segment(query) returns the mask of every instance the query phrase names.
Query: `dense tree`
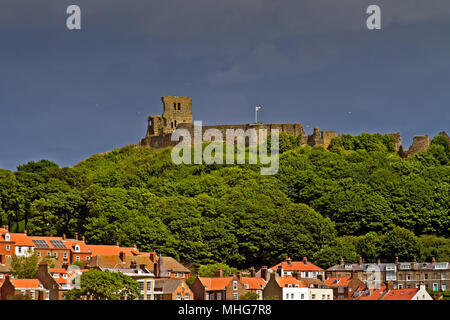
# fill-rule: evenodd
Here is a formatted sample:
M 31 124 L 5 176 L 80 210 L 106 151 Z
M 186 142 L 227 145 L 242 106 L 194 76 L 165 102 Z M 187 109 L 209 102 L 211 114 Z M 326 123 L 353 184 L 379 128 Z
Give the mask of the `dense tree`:
M 139 297 L 140 295 L 137 282 L 130 277 L 119 272 L 100 271 L 96 269 L 92 269 L 81 274 L 80 288 L 75 288 L 65 293 L 63 297 L 67 300 L 71 300 L 80 299 L 81 297 L 85 297 L 89 300 L 120 300 L 122 299 L 133 300 Z
M 288 255 L 297 260 L 305 256 L 324 267 L 339 262 L 342 256 L 348 262 L 356 262 L 360 256 L 366 261 L 374 261 L 379 258 L 391 261 L 397 254 L 406 259 L 415 256 L 419 259 L 448 259 L 448 249 L 450 188 L 449 141 L 441 135 L 434 138 L 428 151 L 403 159 L 393 152 L 393 139 L 392 135 L 362 134 L 358 136 L 344 135 L 333 140 L 328 150 L 321 147 L 298 146 L 302 136 L 294 137 L 281 133 L 280 138 L 280 172 L 274 176 L 260 176 L 260 165 L 175 165 L 171 160 L 171 148 L 158 150 L 129 146 L 87 159 L 73 168 L 60 168 L 53 162 L 46 160 L 21 165 L 16 172 L 0 169 L 0 217 L 2 224 L 7 224 L 12 232 L 28 230 L 29 234 L 40 235 L 84 234 L 89 243 L 105 244 L 136 245 L 143 251 L 155 251 L 198 266 L 221 262 L 239 268 L 277 263 Z M 434 236 L 416 237 L 425 234 Z
M 36 253 L 26 252 L 25 256 L 21 256 L 13 255 L 11 263 L 11 274 L 15 277 L 21 279 L 27 279 L 34 278 L 38 270 L 38 257 Z

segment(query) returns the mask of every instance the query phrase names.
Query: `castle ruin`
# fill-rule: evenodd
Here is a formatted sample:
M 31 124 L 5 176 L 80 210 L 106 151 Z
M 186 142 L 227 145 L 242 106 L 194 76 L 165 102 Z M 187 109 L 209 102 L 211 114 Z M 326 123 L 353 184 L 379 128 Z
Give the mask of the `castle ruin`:
M 149 116 L 146 136 L 140 141 L 139 146 L 146 146 L 154 148 L 163 148 L 177 145 L 178 141 L 171 141 L 171 135 L 176 129 L 181 128 L 188 130 L 193 136 L 194 126 L 192 114 L 192 100 L 190 97 L 174 96 L 164 96 L 161 98 L 163 105 L 163 114 Z M 268 133 L 273 129 L 277 129 L 281 132 L 295 136 L 301 134 L 301 145 L 317 146 L 318 145 L 328 148 L 332 139 L 339 136 L 335 131 L 321 131 L 316 126 L 311 135 L 306 135 L 303 127 L 301 123 L 290 123 L 272 124 L 251 123 L 247 124 L 202 126 L 203 132 L 209 129 L 218 129 L 225 137 L 227 128 L 236 130 L 241 129 L 245 131 L 250 128 L 261 129 L 266 129 Z M 394 138 L 394 150 L 402 157 L 408 157 L 414 155 L 415 153 L 428 150 L 432 140 L 426 135 L 414 137 L 411 147 L 406 151 L 401 144 L 401 136 L 399 132 L 391 134 Z M 449 138 L 445 131 L 439 134 Z

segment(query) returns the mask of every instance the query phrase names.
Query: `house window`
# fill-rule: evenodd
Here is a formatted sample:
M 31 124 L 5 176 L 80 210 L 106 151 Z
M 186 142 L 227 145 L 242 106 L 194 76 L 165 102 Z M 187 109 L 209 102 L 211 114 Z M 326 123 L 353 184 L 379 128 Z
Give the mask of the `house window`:
M 181 108 L 181 103 L 178 103 L 178 110 L 182 109 Z
M 174 275 L 175 278 L 178 278 L 178 272 L 175 272 Z
M 76 256 L 76 261 L 80 261 L 80 256 Z
M 35 300 L 35 291 L 33 290 L 30 291 L 30 296 L 32 300 Z
M 53 276 L 55 278 L 59 278 L 59 274 L 58 273 L 54 273 Z
M 329 295 L 327 295 L 327 299 L 330 300 L 331 300 L 331 296 Z
M 88 256 L 86 256 L 86 261 L 89 261 L 90 259 L 90 257 Z
M 173 104 L 174 110 L 177 110 L 177 104 L 174 102 Z
M 64 279 L 67 279 L 68 275 L 67 277 L 67 274 L 62 274 Z
M 438 283 L 433 283 L 433 291 L 438 291 Z
M 447 285 L 443 284 L 442 283 L 441 288 L 442 291 L 446 291 L 446 286 Z
M 184 278 L 185 274 L 184 276 L 184 272 L 181 272 L 180 274 L 180 278 Z
M 54 255 L 55 258 L 59 257 L 58 256 L 57 252 L 55 252 Z
M 10 251 L 10 245 L 6 245 L 6 251 Z
M 344 287 L 340 286 L 342 287 L 338 287 L 338 293 L 344 293 Z
M 39 250 L 37 253 L 38 258 L 39 257 L 41 257 L 41 252 Z
M 217 298 L 217 300 L 221 300 L 222 298 L 222 296 L 221 292 L 218 292 L 216 296 Z
M 293 301 L 294 297 L 294 294 L 292 292 L 291 294 L 291 298 Z
M 7 233 L 5 235 L 5 241 L 10 241 L 10 235 L 11 234 Z
M 238 281 L 234 280 L 236 281 L 233 281 L 233 290 L 238 290 Z
M 185 300 L 190 300 L 189 294 L 185 294 Z
M 18 253 L 22 253 L 22 247 L 18 246 L 20 247 L 16 247 L 18 248 Z
M 171 277 L 171 272 L 169 271 L 168 273 L 168 277 Z
M 139 281 L 138 283 L 138 287 L 140 291 L 143 291 L 144 289 L 144 282 L 143 281 Z
M 69 258 L 68 257 L 68 253 L 66 252 L 64 252 L 63 257 L 65 259 Z
M 176 300 L 181 300 L 181 294 L 178 293 L 176 296 Z
M 238 300 L 238 293 L 233 293 L 233 300 Z
M 409 274 L 406 276 L 406 280 L 409 280 L 407 281 L 411 280 L 411 276 Z
M 312 300 L 315 300 L 316 295 L 314 294 L 312 294 Z
M 51 256 L 51 252 L 47 252 L 47 256 Z
M 302 301 L 304 298 L 304 294 L 302 292 L 301 297 Z
M 77 244 L 75 247 L 75 252 L 80 252 L 80 246 Z
M 428 278 L 428 274 L 424 274 L 424 279 L 427 280 Z
M 177 124 L 177 121 L 175 119 L 174 121 L 174 125 L 176 128 Z
M 398 287 L 399 289 L 403 289 L 403 285 L 401 284 L 399 284 Z
M 49 300 L 49 290 L 46 290 L 45 293 L 45 300 Z
M 0 273 L 0 279 L 3 279 L 4 275 L 3 277 L 3 273 Z

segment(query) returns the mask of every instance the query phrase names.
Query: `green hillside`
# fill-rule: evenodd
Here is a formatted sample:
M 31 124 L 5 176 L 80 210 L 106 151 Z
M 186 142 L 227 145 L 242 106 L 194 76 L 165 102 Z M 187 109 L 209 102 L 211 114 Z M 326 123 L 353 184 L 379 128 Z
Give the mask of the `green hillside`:
M 318 147 L 295 147 L 298 138 L 282 135 L 280 143 L 280 170 L 276 176 L 261 176 L 258 165 L 176 165 L 171 162 L 171 149 L 157 150 L 129 146 L 87 159 L 73 168 L 60 168 L 52 162 L 44 160 L 19 166 L 16 172 L 0 170 L 0 214 L 3 224 L 9 224 L 12 230 L 27 230 L 29 234 L 71 236 L 76 232 L 85 236 L 88 243 L 136 245 L 143 251 L 152 251 L 173 256 L 184 262 L 199 264 L 222 262 L 240 268 L 274 264 L 287 255 L 297 259 L 304 256 L 324 267 L 337 263 L 342 255 L 347 262 L 357 262 L 360 256 L 367 261 L 383 260 L 392 262 L 397 255 L 400 260 L 430 260 L 433 255 L 438 260 L 450 260 L 449 222 L 450 156 L 448 141 L 435 137 L 429 150 L 407 159 L 400 158 L 392 149 L 392 142 L 387 136 L 363 134 L 357 137 L 346 135 L 334 140 L 329 150 Z

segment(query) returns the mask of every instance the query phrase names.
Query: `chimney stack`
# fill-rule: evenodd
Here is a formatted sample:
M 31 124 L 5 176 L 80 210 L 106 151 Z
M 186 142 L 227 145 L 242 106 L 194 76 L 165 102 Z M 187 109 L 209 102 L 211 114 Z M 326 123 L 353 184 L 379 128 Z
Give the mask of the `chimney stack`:
M 398 256 L 396 256 L 395 259 L 395 263 L 398 264 L 399 262 Z
M 23 232 L 26 236 L 27 234 L 27 230 L 24 230 Z
M 377 262 L 378 265 L 382 264 L 381 263 L 380 259 L 378 259 Z
M 262 266 L 260 272 L 261 278 L 267 281 L 268 279 L 268 267 L 266 266 Z
M 437 262 L 435 261 L 435 257 L 433 255 L 432 259 L 432 263 L 433 263 Z
M 287 255 L 286 260 L 287 264 L 290 265 L 292 264 L 292 259 L 288 256 Z
M 78 232 L 75 232 L 75 240 L 78 240 Z
M 280 276 L 281 278 L 282 274 L 282 267 L 280 264 L 277 269 L 277 273 L 279 277 Z
M 390 279 L 387 283 L 387 289 L 390 290 L 394 289 L 394 285 L 392 281 Z
M 155 277 L 158 277 L 159 275 L 159 267 L 158 262 L 155 262 L 154 265 L 154 273 Z
M 361 256 L 359 259 L 359 263 L 360 265 L 363 264 L 363 260 Z
M 303 260 L 304 265 L 307 265 L 307 257 L 305 256 L 304 255 Z
M 345 258 L 341 257 L 340 264 L 343 265 L 344 265 L 344 259 Z
M 218 277 L 222 278 L 223 276 L 223 270 L 220 268 L 219 267 L 216 271 L 216 277 Z
M 119 247 L 119 242 L 117 240 L 116 245 L 117 246 Z
M 85 236 L 83 234 L 82 239 L 82 241 L 85 242 Z
M 255 277 L 255 268 L 253 266 L 249 269 L 250 271 L 250 277 Z
M 134 248 L 137 249 L 137 244 L 134 244 Z
M 66 234 L 64 232 L 63 236 L 63 240 L 66 240 Z

